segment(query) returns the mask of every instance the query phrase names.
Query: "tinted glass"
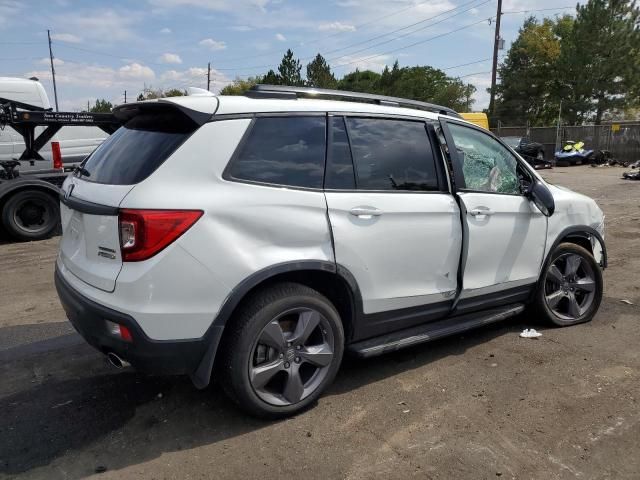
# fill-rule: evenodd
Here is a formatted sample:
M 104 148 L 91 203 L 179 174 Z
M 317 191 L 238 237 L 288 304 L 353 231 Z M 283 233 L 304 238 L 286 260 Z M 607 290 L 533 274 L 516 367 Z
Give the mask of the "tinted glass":
M 502 137 L 502 140 L 508 145 L 513 148 L 517 148 L 520 144 L 521 138 L 519 137 Z
M 104 141 L 85 161 L 83 165 L 82 178 L 89 181 L 106 184 L 127 185 L 139 183 L 153 173 L 187 138 L 198 127 L 185 117 L 170 113 L 141 114 L 131 120 Z
M 517 173 L 517 160 L 505 147 L 492 137 L 478 130 L 455 124 L 448 124 L 459 156 L 463 163 L 462 167 L 466 188 L 471 190 L 513 194 L 520 194 L 520 184 Z
M 325 142 L 326 118 L 319 117 L 262 117 L 256 119 L 246 142 L 242 145 L 229 169 L 228 174 L 236 179 L 292 186 L 314 188 L 322 188 L 323 182 L 325 155 Z
M 348 130 L 355 164 L 358 189 L 373 190 L 438 190 L 438 185 L 432 149 L 424 124 L 420 122 L 381 119 L 347 118 Z
M 329 117 L 330 138 L 325 181 L 325 188 L 332 189 L 355 189 L 354 169 L 343 117 Z

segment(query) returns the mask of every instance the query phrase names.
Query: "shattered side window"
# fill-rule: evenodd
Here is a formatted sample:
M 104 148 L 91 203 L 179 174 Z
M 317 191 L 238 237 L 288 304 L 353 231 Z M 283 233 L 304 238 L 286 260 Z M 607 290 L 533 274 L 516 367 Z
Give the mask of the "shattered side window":
M 521 194 L 517 173 L 517 162 L 515 157 L 502 145 L 490 136 L 475 129 L 455 124 L 448 124 L 459 156 L 462 162 L 462 169 L 467 190 L 483 191 L 508 194 Z

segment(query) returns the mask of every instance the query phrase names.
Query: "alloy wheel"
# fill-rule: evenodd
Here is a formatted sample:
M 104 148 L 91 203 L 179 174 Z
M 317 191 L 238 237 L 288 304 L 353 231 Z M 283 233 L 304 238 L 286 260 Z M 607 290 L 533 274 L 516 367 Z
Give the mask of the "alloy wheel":
M 296 308 L 282 313 L 268 323 L 262 330 L 253 347 L 249 362 L 249 380 L 254 391 L 262 400 L 272 405 L 283 406 L 296 404 L 314 392 L 322 383 L 329 372 L 334 353 L 334 337 L 328 321 L 320 312 L 309 308 Z
M 586 313 L 594 302 L 596 290 L 595 276 L 591 265 L 580 255 L 573 253 L 566 253 L 556 258 L 547 269 L 545 280 L 545 301 L 550 310 L 559 318 L 566 321 L 573 321 L 578 319 Z

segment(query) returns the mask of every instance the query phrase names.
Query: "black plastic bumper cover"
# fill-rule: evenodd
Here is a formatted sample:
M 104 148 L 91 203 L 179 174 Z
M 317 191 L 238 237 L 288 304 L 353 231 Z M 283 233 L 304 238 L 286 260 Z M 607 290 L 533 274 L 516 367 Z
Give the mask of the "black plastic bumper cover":
M 193 377 L 203 361 L 212 361 L 211 354 L 215 355 L 216 347 L 222 332 L 221 328 L 213 327 L 200 339 L 172 341 L 159 341 L 150 339 L 131 316 L 116 311 L 89 300 L 74 289 L 62 276 L 56 267 L 55 284 L 60 300 L 69 320 L 81 336 L 92 346 L 103 353 L 113 352 L 128 362 L 136 369 L 146 373 L 159 374 L 188 374 Z M 132 334 L 133 342 L 126 342 L 113 336 L 108 330 L 106 320 L 126 326 Z M 208 383 L 209 378 L 202 378 L 199 384 Z

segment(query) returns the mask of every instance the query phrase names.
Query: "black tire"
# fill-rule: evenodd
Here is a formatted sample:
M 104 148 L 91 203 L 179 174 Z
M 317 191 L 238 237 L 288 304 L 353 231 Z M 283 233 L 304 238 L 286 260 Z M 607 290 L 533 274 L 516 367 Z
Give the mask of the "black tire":
M 56 231 L 60 221 L 60 214 L 58 201 L 50 194 L 43 191 L 33 189 L 20 191 L 12 195 L 5 203 L 2 209 L 2 224 L 9 235 L 16 239 L 26 241 L 41 240 L 49 237 Z
M 341 363 L 344 350 L 344 331 L 339 314 L 331 302 L 318 292 L 304 285 L 293 283 L 279 283 L 260 291 L 244 301 L 224 336 L 220 360 L 217 370 L 221 378 L 221 385 L 229 397 L 245 411 L 257 417 L 274 419 L 293 415 L 307 408 L 314 403 L 328 385 L 333 381 Z M 320 335 L 330 335 L 333 343 L 333 353 L 329 365 L 323 368 L 323 375 L 312 392 L 298 402 L 286 405 L 275 405 L 266 401 L 255 388 L 250 377 L 250 370 L 255 367 L 255 356 L 256 348 L 260 348 L 258 340 L 268 326 L 272 325 L 275 320 L 296 309 L 310 309 L 319 313 L 323 319 Z M 287 351 L 283 362 L 287 359 L 291 352 Z M 273 362 L 282 361 L 274 356 Z M 290 342 L 286 348 L 292 351 Z M 285 378 L 289 379 L 289 373 L 285 372 Z M 275 353 L 281 358 L 282 354 Z M 300 362 L 298 356 L 296 362 Z
M 591 321 L 597 312 L 602 300 L 604 284 L 601 269 L 591 252 L 580 246 L 572 243 L 561 243 L 551 254 L 544 267 L 538 283 L 534 304 L 536 309 L 547 322 L 556 326 L 568 326 Z M 567 281 L 558 284 L 560 289 L 554 291 L 556 284 L 554 273 L 550 271 L 554 265 L 571 256 L 578 256 L 584 264 L 580 263 L 579 269 L 582 269 L 585 277 L 576 282 L 575 277 L 580 277 L 579 271 L 574 277 L 573 282 Z M 557 303 L 556 308 L 550 306 L 550 299 L 559 292 L 561 299 L 570 313 L 571 294 L 580 303 L 580 297 L 584 303 L 584 312 L 579 305 L 579 314 L 575 315 L 559 313 L 561 304 Z M 586 301 L 590 293 L 581 291 L 587 282 L 582 283 L 586 278 L 593 279 L 593 296 L 587 305 Z M 579 284 L 584 286 L 580 288 L 571 288 L 571 286 Z M 559 273 L 566 273 L 566 269 Z

